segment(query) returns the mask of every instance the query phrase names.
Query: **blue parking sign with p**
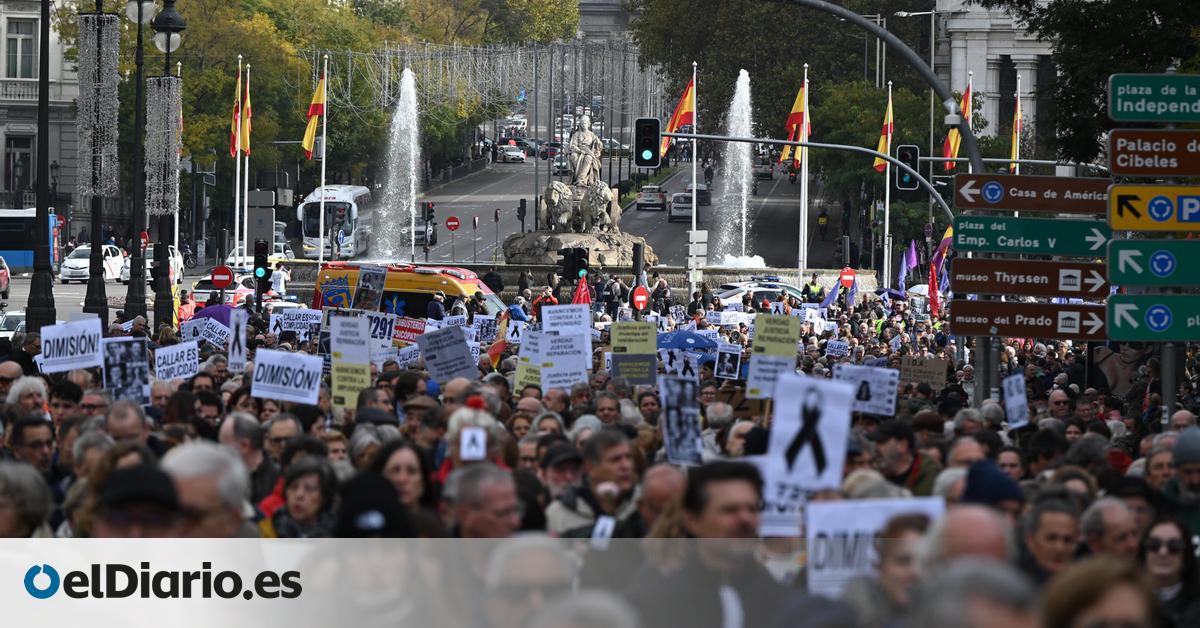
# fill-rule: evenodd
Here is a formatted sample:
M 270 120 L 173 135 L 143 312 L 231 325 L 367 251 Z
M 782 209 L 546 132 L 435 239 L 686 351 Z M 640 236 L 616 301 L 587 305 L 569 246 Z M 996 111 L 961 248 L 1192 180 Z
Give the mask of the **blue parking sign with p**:
M 1200 196 L 1179 196 L 1177 201 L 1178 207 L 1178 222 L 1200 223 Z

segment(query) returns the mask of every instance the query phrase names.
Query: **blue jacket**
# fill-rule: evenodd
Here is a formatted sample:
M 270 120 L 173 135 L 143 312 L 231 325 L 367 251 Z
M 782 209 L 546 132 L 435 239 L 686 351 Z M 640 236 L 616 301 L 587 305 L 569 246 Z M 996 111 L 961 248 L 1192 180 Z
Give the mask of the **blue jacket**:
M 523 308 L 518 304 L 514 303 L 508 307 L 510 318 L 512 320 L 523 322 L 529 322 L 529 319 Z
M 435 299 L 430 301 L 427 307 L 427 318 L 440 321 L 444 319 L 446 315 L 446 311 L 444 305 L 441 301 Z

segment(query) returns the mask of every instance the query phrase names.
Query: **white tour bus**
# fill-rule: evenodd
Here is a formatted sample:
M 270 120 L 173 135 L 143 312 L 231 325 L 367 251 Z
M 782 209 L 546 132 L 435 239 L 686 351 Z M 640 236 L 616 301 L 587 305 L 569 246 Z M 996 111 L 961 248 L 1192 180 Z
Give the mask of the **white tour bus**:
M 370 189 L 361 186 L 339 185 L 327 185 L 311 192 L 297 208 L 297 218 L 301 225 L 303 257 L 313 259 L 319 258 L 322 240 L 320 232 L 320 204 L 323 196 L 325 208 L 324 258 L 328 260 L 335 259 L 348 259 L 365 254 L 369 248 L 369 221 L 368 214 L 373 203 Z

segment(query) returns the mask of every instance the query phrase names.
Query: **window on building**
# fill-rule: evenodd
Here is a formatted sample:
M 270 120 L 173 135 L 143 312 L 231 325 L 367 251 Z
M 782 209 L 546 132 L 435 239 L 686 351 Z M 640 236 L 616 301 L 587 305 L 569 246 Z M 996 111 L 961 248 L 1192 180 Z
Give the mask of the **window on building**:
M 5 138 L 4 149 L 4 190 L 10 192 L 17 192 L 27 190 L 32 187 L 33 164 L 33 137 L 10 136 Z
M 36 65 L 35 60 L 35 42 L 36 20 L 9 19 L 7 23 L 5 49 L 6 77 L 11 78 L 35 78 Z

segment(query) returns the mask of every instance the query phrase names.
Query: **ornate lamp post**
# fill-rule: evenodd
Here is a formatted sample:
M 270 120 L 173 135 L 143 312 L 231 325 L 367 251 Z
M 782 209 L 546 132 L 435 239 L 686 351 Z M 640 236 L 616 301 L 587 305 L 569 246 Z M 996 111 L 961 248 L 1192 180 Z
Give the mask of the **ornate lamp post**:
M 144 120 L 144 80 L 143 76 L 144 54 L 143 25 L 148 24 L 155 16 L 157 7 L 154 2 L 146 0 L 129 0 L 126 5 L 126 17 L 136 24 L 135 73 L 135 136 L 133 144 L 134 153 L 130 165 L 131 170 L 133 235 L 136 240 L 130 255 L 130 281 L 127 293 L 125 309 L 126 317 L 146 316 L 145 253 L 140 244 L 140 234 L 147 230 L 146 210 L 144 203 L 144 169 L 143 146 Z
M 181 79 L 171 76 L 171 53 L 178 49 L 186 23 L 175 7 L 175 0 L 164 0 L 164 8 L 153 21 L 154 41 L 157 48 L 165 54 L 163 76 L 150 79 L 147 103 L 147 210 L 158 217 L 158 230 L 154 256 L 156 268 L 154 309 L 156 328 L 174 323 L 174 300 L 169 269 L 169 253 L 173 215 L 178 209 L 178 167 L 179 131 L 177 118 L 181 99 Z
M 55 324 L 56 312 L 52 290 L 53 278 L 50 265 L 49 234 L 49 54 L 51 0 L 42 0 L 40 4 L 39 39 L 37 169 L 37 195 L 36 218 L 34 230 L 34 272 L 31 280 L 30 295 L 27 308 L 27 330 L 40 331 L 43 326 Z

